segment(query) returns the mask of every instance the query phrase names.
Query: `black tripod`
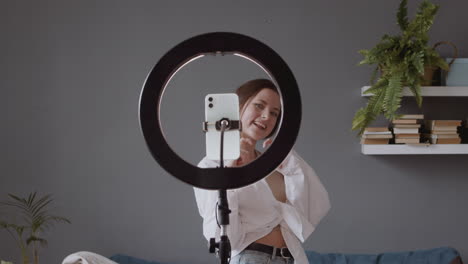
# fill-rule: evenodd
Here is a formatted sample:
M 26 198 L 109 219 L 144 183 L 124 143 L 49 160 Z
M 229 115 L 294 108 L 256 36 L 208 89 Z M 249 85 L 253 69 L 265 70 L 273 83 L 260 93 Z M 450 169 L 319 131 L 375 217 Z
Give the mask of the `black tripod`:
M 217 254 L 221 261 L 221 264 L 227 264 L 230 262 L 231 254 L 231 248 L 229 239 L 227 234 L 227 230 L 229 223 L 229 215 L 231 212 L 228 205 L 228 201 L 226 191 L 224 188 L 223 190 L 219 190 L 219 194 L 217 206 L 217 214 L 219 217 L 218 225 L 219 224 L 221 228 L 221 232 L 220 241 L 218 242 L 215 241 L 215 237 L 210 239 L 209 250 L 210 253 L 217 253 Z
M 209 249 L 209 253 L 216 253 L 220 259 L 222 264 L 227 264 L 230 262 L 231 252 L 231 248 L 229 239 L 227 234 L 227 230 L 229 223 L 229 214 L 232 212 L 230 211 L 227 196 L 227 190 L 222 188 L 219 192 L 217 207 L 217 222 L 221 229 L 220 241 L 216 242 L 215 238 L 210 238 Z M 221 134 L 220 155 L 220 167 L 224 169 L 223 149 L 224 151 L 224 131 L 232 129 L 237 129 L 241 130 L 241 125 L 240 121 L 232 121 L 226 118 L 224 118 L 216 122 L 216 129 L 220 130 Z M 206 132 L 208 124 L 205 121 L 204 127 Z

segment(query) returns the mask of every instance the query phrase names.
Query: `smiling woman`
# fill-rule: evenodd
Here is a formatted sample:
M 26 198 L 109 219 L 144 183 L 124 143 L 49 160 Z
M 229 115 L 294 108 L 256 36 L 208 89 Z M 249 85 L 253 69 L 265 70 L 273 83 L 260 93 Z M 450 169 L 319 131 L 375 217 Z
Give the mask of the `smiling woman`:
M 232 249 L 232 259 L 230 263 L 238 264 L 279 263 L 308 263 L 307 259 L 301 244 L 315 229 L 320 220 L 325 216 L 330 207 L 328 194 L 313 170 L 296 152 L 292 151 L 278 168 L 262 180 L 243 188 L 227 191 L 229 206 L 232 211 L 229 218 L 228 236 L 230 240 Z M 240 104 L 240 117 L 242 124 L 240 147 L 241 151 L 239 159 L 226 162 L 228 167 L 241 167 L 255 160 L 262 153 L 256 149 L 257 142 L 263 141 L 264 148 L 268 147 L 280 121 L 281 113 L 281 98 L 274 83 L 267 79 L 257 79 L 246 82 L 236 90 Z M 216 206 L 219 192 L 194 188 L 196 200 L 200 214 L 203 218 L 203 232 L 208 241 L 213 238 L 219 240 L 220 230 L 216 213 Z M 220 166 L 218 161 L 210 160 L 205 157 L 198 166 L 202 168 L 210 168 Z
M 242 134 L 256 141 L 265 138 L 270 138 L 276 130 L 278 122 L 277 122 L 281 112 L 281 105 L 280 96 L 276 87 L 273 82 L 267 79 L 256 79 L 248 82 L 239 87 L 236 91 L 236 93 L 239 97 L 241 117 L 243 128 Z

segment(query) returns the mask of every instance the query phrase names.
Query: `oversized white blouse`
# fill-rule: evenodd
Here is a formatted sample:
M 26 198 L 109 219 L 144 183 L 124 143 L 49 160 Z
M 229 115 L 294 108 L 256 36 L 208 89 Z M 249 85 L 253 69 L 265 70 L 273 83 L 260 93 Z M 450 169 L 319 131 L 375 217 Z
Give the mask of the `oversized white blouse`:
M 237 189 L 227 191 L 229 207 L 231 211 L 228 229 L 228 236 L 231 243 L 232 257 L 236 256 L 250 244 L 270 233 L 274 227 L 279 225 L 284 239 L 288 248 L 295 259 L 295 264 L 304 264 L 309 263 L 301 244 L 306 240 L 315 229 L 322 218 L 326 215 L 330 208 L 330 203 L 328 194 L 314 170 L 293 150 L 286 158 L 277 171 L 284 175 L 287 202 L 283 203 L 276 200 L 265 178 L 251 185 Z M 217 224 L 216 217 L 216 204 L 218 200 L 218 191 L 194 188 L 195 195 L 200 215 L 203 219 L 203 233 L 207 241 L 214 236 L 218 242 L 220 235 L 220 229 Z M 207 168 L 220 166 L 218 161 L 209 160 L 205 158 L 197 165 L 202 168 Z

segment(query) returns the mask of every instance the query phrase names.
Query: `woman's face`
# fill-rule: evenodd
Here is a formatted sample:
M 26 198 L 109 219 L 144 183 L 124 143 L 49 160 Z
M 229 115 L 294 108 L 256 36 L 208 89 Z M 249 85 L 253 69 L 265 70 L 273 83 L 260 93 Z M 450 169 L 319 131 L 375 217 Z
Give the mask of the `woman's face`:
M 256 141 L 266 138 L 271 133 L 275 126 L 280 114 L 281 104 L 279 94 L 269 88 L 263 88 L 260 92 L 255 95 L 252 99 L 247 101 L 243 108 L 243 113 L 241 117 L 242 127 L 242 134 Z

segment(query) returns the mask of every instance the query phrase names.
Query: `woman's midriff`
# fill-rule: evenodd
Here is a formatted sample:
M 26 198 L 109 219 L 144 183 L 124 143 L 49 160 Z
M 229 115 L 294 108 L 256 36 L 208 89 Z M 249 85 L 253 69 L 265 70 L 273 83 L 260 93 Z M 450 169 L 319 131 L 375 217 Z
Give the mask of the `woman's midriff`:
M 280 226 L 276 226 L 270 233 L 263 237 L 257 240 L 256 242 L 259 243 L 276 247 L 277 248 L 287 247 L 286 246 L 286 244 L 282 235 L 281 231 Z
M 276 200 L 280 202 L 285 203 L 287 199 L 286 195 L 285 188 L 284 176 L 277 171 L 273 171 L 270 175 L 266 177 L 266 181 L 268 184 Z M 264 244 L 272 246 L 279 248 L 286 247 L 286 244 L 283 237 L 280 226 L 278 224 L 270 233 L 256 241 L 258 243 Z

